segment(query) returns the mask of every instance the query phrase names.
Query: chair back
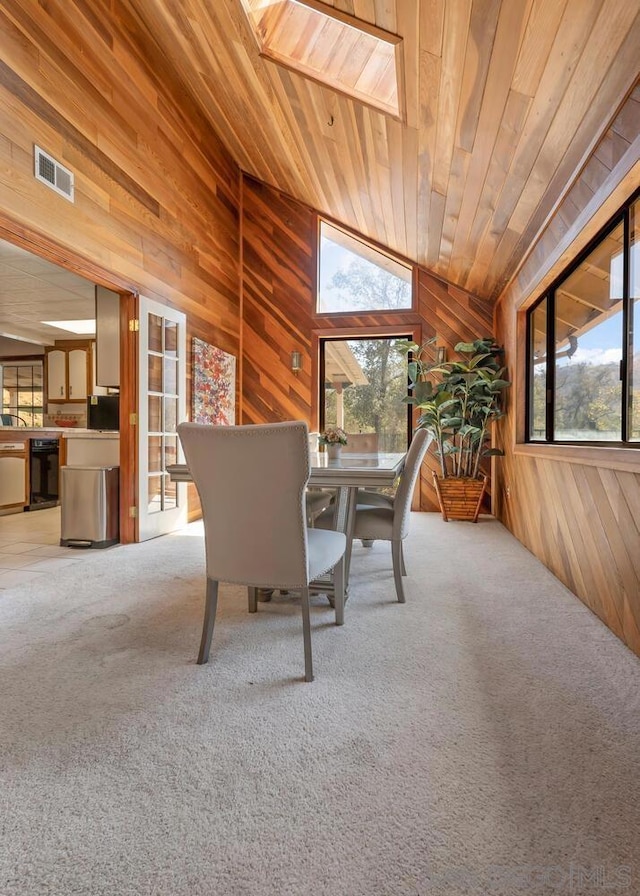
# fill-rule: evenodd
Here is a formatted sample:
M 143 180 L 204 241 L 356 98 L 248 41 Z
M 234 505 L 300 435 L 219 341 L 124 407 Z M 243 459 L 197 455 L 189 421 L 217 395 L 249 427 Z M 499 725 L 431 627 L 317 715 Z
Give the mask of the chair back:
M 343 453 L 378 453 L 378 433 L 373 433 L 361 433 L 347 434 L 347 444 L 341 448 Z
M 408 533 L 412 495 L 422 462 L 431 439 L 430 433 L 423 429 L 418 429 L 414 434 L 411 444 L 406 457 L 405 463 L 396 492 L 394 503 L 393 532 L 393 539 L 404 539 Z
M 188 467 L 199 494 L 204 520 L 207 574 L 212 579 L 226 582 L 286 589 L 293 589 L 308 585 L 307 535 L 305 517 L 305 489 L 310 475 L 307 425 L 302 420 L 264 425 L 220 426 L 185 423 L 179 425 L 178 430 Z

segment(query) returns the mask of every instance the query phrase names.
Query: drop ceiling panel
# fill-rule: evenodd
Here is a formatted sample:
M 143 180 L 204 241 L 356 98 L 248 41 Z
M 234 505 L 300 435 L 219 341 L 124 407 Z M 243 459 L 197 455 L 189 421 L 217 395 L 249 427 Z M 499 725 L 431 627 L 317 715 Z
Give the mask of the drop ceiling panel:
M 5 241 L 0 240 L 0 336 L 16 337 L 31 341 L 37 345 L 47 345 L 61 339 L 85 338 L 41 324 L 42 320 L 95 319 L 95 289 L 94 284 L 80 277 Z M 11 346 L 4 341 L 2 351 L 7 355 Z

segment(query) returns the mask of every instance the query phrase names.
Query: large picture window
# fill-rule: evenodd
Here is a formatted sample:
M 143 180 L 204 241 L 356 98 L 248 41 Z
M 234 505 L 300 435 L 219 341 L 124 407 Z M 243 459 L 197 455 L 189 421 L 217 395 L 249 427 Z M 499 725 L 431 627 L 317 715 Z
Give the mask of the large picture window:
M 637 255 L 640 200 L 634 197 L 614 220 L 532 308 L 527 315 L 529 390 L 527 431 L 529 440 L 552 442 L 628 443 L 640 440 L 640 267 Z
M 407 393 L 407 360 L 395 347 L 398 340 L 412 338 L 411 334 L 395 337 L 356 338 L 346 339 L 322 339 L 320 343 L 321 389 L 321 429 L 338 426 L 351 435 L 368 435 L 372 438 L 367 440 L 373 450 L 384 452 L 403 452 L 407 450 L 411 419 L 409 406 L 403 400 Z

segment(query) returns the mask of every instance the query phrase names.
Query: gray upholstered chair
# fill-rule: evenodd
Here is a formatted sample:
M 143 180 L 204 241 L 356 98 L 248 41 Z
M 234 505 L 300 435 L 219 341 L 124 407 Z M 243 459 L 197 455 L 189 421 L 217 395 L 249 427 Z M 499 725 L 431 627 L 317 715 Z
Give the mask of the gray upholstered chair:
M 431 438 L 425 429 L 418 429 L 414 435 L 405 463 L 395 495 L 381 502 L 381 496 L 374 492 L 376 504 L 367 492 L 359 492 L 354 522 L 353 537 L 366 541 L 382 540 L 391 542 L 393 570 L 398 602 L 405 603 L 405 597 L 402 579 L 406 574 L 403 552 L 403 541 L 408 533 L 412 496 L 419 471 Z
M 391 541 L 393 569 L 398 602 L 404 603 L 405 599 L 402 577 L 406 575 L 402 543 L 408 533 L 412 495 L 422 462 L 431 438 L 425 429 L 418 429 L 414 435 L 399 482 L 395 495 L 391 496 L 359 489 L 354 516 L 352 535 L 353 539 L 360 539 L 366 547 L 376 540 Z M 333 510 L 329 509 L 320 514 L 315 521 L 316 528 L 330 528 L 333 524 Z
M 342 446 L 342 454 L 378 454 L 379 436 L 375 433 L 347 433 L 347 445 Z M 308 521 L 310 525 L 315 526 L 315 520 L 335 501 L 335 489 L 323 489 L 317 488 L 308 490 L 307 501 Z
M 207 663 L 214 626 L 219 581 L 247 585 L 249 590 L 249 612 L 257 612 L 257 589 L 261 587 L 301 592 L 306 680 L 313 681 L 309 594 L 309 584 L 330 570 L 334 571 L 336 620 L 340 622 L 344 612 L 344 580 L 343 559 L 346 546 L 346 535 L 333 531 L 307 529 L 305 491 L 310 474 L 307 427 L 303 421 L 249 426 L 213 426 L 189 423 L 180 424 L 178 430 L 188 467 L 199 494 L 204 520 L 206 556 L 206 607 L 198 663 Z
M 307 518 L 307 522 L 310 526 L 314 526 L 314 520 L 324 511 L 329 507 L 334 497 L 334 491 L 329 489 L 315 488 L 311 488 L 306 490 L 305 501 L 305 505 Z
M 357 453 L 362 454 L 373 453 L 377 453 L 379 449 L 379 439 L 377 433 L 347 433 L 347 443 L 342 449 L 342 453 Z

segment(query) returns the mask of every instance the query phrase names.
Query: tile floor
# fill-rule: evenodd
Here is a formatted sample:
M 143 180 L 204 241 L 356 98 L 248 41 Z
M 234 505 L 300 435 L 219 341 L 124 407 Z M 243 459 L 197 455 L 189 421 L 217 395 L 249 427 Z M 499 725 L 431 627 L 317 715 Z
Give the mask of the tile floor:
M 60 534 L 60 506 L 29 512 L 0 516 L 0 590 L 16 586 L 49 574 L 53 571 L 79 563 L 99 550 L 102 554 L 105 549 L 82 549 L 63 547 L 59 546 Z

